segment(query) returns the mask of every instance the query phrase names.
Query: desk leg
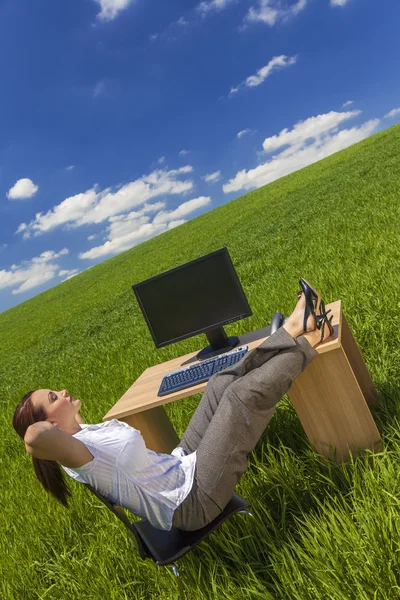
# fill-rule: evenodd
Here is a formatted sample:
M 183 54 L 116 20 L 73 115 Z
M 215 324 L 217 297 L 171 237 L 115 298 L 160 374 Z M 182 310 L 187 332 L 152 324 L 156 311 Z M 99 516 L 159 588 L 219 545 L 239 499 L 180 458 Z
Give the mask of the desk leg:
M 318 452 L 338 461 L 345 460 L 349 457 L 349 453 L 368 448 L 372 450 L 380 450 L 380 435 L 368 407 L 361 388 L 343 346 L 332 351 L 318 355 L 295 381 L 289 391 L 289 396 L 297 412 L 304 429 L 310 441 Z
M 379 398 L 377 391 L 372 381 L 361 353 L 358 347 L 351 330 L 347 322 L 344 314 L 342 314 L 342 322 L 341 343 L 356 379 L 369 406 L 372 407 L 377 406 Z
M 179 438 L 162 405 L 148 410 L 125 417 L 120 419 L 140 431 L 145 441 L 147 448 L 156 452 L 163 453 L 169 453 L 179 444 Z

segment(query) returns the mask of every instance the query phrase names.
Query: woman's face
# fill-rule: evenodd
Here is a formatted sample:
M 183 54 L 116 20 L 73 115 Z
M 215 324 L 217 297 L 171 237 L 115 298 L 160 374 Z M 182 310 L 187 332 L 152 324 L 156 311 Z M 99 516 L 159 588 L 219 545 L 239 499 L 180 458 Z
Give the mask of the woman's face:
M 81 406 L 81 401 L 72 397 L 67 390 L 57 391 L 46 389 L 41 389 L 33 392 L 31 399 L 35 407 L 42 406 L 46 411 L 48 416 L 47 420 L 62 429 L 66 428 L 67 429 L 71 423 L 76 423 L 75 418 L 79 411 Z

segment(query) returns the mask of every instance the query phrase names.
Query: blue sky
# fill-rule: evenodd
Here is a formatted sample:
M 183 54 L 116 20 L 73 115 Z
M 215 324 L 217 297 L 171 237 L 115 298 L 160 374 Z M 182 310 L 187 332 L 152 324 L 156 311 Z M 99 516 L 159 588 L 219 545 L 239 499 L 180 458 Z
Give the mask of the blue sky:
M 122 251 L 262 185 L 324 157 L 400 121 L 400 42 L 398 33 L 400 6 L 398 0 L 81 0 L 53 2 L 48 0 L 0 0 L 0 66 L 3 84 L 0 99 L 0 311 L 5 310 Z

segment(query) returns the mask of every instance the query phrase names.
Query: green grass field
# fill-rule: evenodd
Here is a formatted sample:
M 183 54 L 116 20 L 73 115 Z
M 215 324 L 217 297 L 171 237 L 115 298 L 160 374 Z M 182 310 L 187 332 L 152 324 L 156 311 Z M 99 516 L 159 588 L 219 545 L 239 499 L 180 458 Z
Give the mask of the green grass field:
M 342 298 L 344 310 L 381 398 L 381 406 L 374 414 L 384 442 L 382 452 L 373 456 L 367 454 L 347 464 L 335 465 L 314 453 L 287 398 L 283 399 L 272 421 L 250 459 L 250 466 L 237 491 L 251 501 L 254 520 L 239 515 L 178 564 L 190 600 L 222 599 L 307 600 L 382 600 L 400 598 L 400 275 L 400 126 L 396 126 L 314 165 L 220 207 L 101 264 L 0 315 L 1 480 L 0 503 L 0 596 L 3 600 L 72 598 L 76 600 L 176 599 L 177 593 L 172 573 L 140 560 L 120 523 L 83 487 L 70 480 L 73 497 L 68 511 L 51 499 L 35 480 L 30 459 L 10 425 L 14 407 L 26 391 L 40 387 L 68 390 L 83 401 L 82 414 L 87 422 L 98 422 L 146 367 L 203 346 L 206 338 L 193 338 L 156 351 L 130 287 L 133 283 L 227 245 L 253 311 L 252 317 L 226 327 L 230 336 L 264 326 L 278 309 L 288 315 L 294 305 L 299 275 L 315 283 L 327 302 Z M 183 432 L 198 402 L 199 396 L 167 405 L 168 412 L 179 433 Z

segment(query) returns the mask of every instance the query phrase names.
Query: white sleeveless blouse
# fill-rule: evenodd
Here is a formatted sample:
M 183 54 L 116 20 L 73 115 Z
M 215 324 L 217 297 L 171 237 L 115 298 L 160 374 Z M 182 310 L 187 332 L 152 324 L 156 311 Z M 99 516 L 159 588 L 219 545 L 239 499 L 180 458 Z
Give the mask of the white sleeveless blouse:
M 139 431 L 125 423 L 116 419 L 99 424 L 91 425 L 80 425 L 82 430 L 73 435 L 85 444 L 93 456 L 93 460 L 78 468 L 73 469 L 61 466 L 67 474 L 78 481 L 89 484 L 112 502 L 124 507 L 140 517 L 146 519 L 156 528 L 170 530 L 174 511 L 184 500 L 192 488 L 196 461 L 196 452 L 186 455 L 181 448 L 176 448 L 170 455 L 157 453 L 146 448 L 145 443 Z

